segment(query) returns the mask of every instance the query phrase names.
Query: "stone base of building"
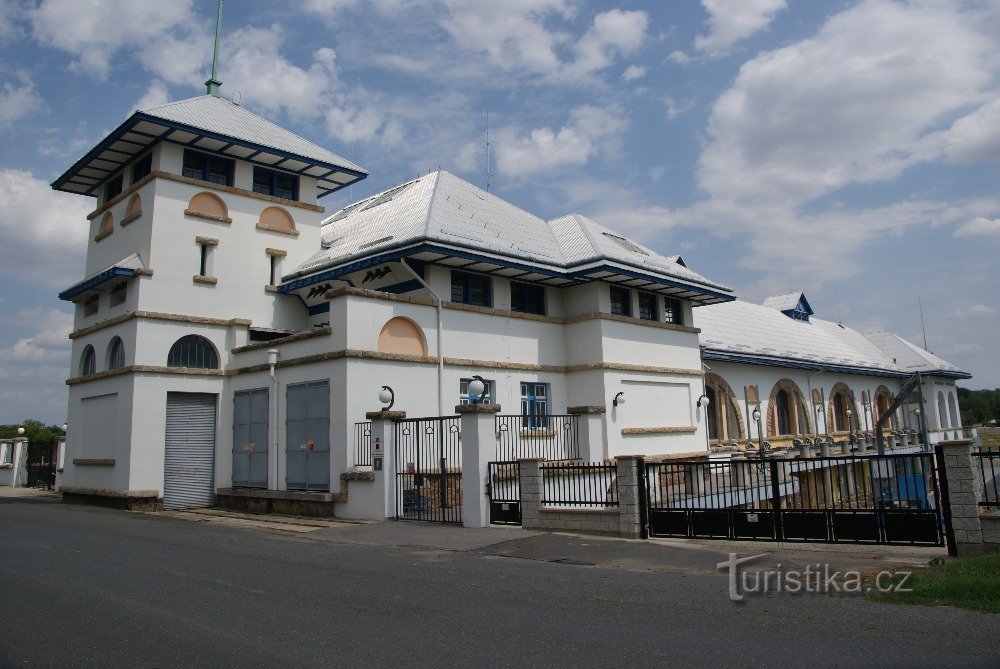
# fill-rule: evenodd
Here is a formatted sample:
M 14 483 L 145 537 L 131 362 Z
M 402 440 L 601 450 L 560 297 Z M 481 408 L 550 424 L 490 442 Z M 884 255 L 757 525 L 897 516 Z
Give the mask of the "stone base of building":
M 63 486 L 60 490 L 62 494 L 62 501 L 66 503 L 81 504 L 133 511 L 163 511 L 163 501 L 158 491 L 148 490 L 130 490 L 124 491 L 105 489 L 70 487 Z
M 255 489 L 226 488 L 217 490 L 215 506 L 224 509 L 256 514 L 273 514 L 315 517 L 335 517 L 335 504 L 347 501 L 342 493 L 294 491 L 282 491 Z

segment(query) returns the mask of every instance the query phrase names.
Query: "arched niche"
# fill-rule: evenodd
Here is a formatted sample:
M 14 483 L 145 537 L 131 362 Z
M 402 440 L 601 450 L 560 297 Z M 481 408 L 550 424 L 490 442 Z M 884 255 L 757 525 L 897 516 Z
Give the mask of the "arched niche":
M 427 345 L 422 329 L 410 319 L 402 317 L 394 317 L 385 323 L 380 332 L 378 340 L 378 352 L 423 356 L 427 356 Z
M 705 383 L 710 402 L 706 413 L 708 417 L 710 438 L 722 442 L 744 439 L 746 433 L 743 417 L 735 394 L 727 382 L 720 375 L 708 372 L 705 376 Z
M 893 401 L 893 396 L 890 390 L 884 385 L 880 385 L 876 390 L 874 396 L 874 419 L 877 421 L 887 412 Z M 895 415 L 892 415 L 884 425 L 885 429 L 893 430 L 898 427 Z
M 296 231 L 294 221 L 290 213 L 281 207 L 273 206 L 269 206 L 262 210 L 258 223 L 259 228 L 271 231 L 287 233 L 293 233 Z
M 95 237 L 95 241 L 99 240 L 109 235 L 113 232 L 113 216 L 111 212 L 107 211 L 101 220 L 98 231 Z
M 847 432 L 851 430 L 851 423 L 855 431 L 860 431 L 860 424 L 857 409 L 852 400 L 852 393 L 846 384 L 838 381 L 833 387 L 829 396 L 827 414 L 829 432 Z M 849 419 L 847 413 L 848 409 L 852 412 Z
M 232 222 L 228 215 L 228 209 L 223 200 L 218 196 L 213 193 L 207 192 L 199 192 L 192 197 L 184 214 L 224 222 Z

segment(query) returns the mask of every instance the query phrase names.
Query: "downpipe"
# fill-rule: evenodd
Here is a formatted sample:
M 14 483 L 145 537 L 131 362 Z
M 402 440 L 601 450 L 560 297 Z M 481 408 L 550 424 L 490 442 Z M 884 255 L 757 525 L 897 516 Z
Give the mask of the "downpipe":
M 437 335 L 437 356 L 438 396 L 437 403 L 438 411 L 437 416 L 445 416 L 443 404 L 444 391 L 443 384 L 444 380 L 443 373 L 444 369 L 443 356 L 442 300 L 426 281 L 407 264 L 405 259 L 401 258 L 399 262 L 430 294 L 436 305 L 437 315 L 437 321 L 436 325 Z

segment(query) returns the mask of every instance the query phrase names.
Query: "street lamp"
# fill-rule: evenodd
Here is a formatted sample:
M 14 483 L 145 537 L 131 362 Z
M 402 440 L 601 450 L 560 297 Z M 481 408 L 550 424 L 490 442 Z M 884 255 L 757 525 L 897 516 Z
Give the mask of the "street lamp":
M 845 413 L 848 419 L 849 435 L 849 442 L 853 443 L 854 436 L 852 416 L 853 416 L 853 412 L 851 409 L 847 409 Z
M 389 411 L 392 407 L 394 403 L 394 392 L 392 388 L 386 385 L 384 385 L 380 391 L 378 397 L 379 401 L 384 405 L 382 409 L 384 411 Z
M 698 398 L 697 403 L 698 408 L 706 407 L 710 405 L 711 401 L 707 394 L 703 394 Z
M 758 430 L 758 437 L 760 454 L 762 459 L 764 458 L 764 452 L 762 432 L 762 427 L 760 406 L 757 404 L 752 413 L 752 419 L 756 422 Z
M 474 404 L 480 404 L 485 403 L 485 398 L 487 390 L 487 384 L 481 376 L 475 374 L 468 386 L 468 391 L 470 398 L 475 398 L 473 401 Z

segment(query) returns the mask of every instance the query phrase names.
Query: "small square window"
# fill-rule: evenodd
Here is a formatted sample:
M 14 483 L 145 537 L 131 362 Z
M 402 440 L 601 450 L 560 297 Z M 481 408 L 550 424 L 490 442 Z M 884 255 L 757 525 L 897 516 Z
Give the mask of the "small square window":
M 451 300 L 455 302 L 487 307 L 492 307 L 491 281 L 489 277 L 464 272 L 452 271 L 451 276 Z
M 147 153 L 134 164 L 132 168 L 131 183 L 135 184 L 151 172 L 152 160 L 152 153 Z
M 631 306 L 630 293 L 628 289 L 615 286 L 610 286 L 611 304 L 611 313 L 616 315 L 631 316 L 632 312 Z
M 658 297 L 654 294 L 639 292 L 638 296 L 639 310 L 639 318 L 645 320 L 658 320 L 658 311 L 657 307 Z
M 511 282 L 510 286 L 511 290 L 511 310 L 515 312 L 543 315 L 546 313 L 545 304 L 545 290 L 544 286 L 515 282 Z

